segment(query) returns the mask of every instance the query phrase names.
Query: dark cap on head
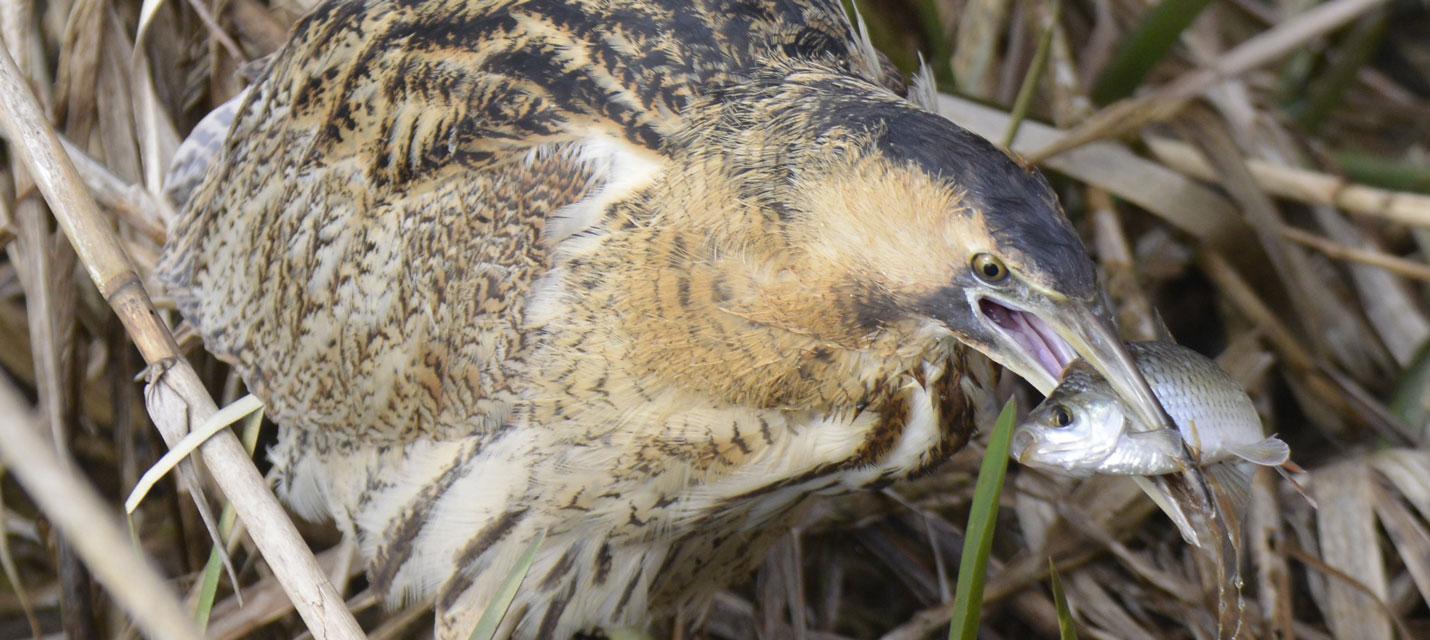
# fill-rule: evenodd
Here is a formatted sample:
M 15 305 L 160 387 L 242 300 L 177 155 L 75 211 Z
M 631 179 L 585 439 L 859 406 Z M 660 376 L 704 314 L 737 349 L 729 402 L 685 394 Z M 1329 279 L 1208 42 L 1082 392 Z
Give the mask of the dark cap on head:
M 1043 272 L 1059 285 L 1060 292 L 1075 297 L 1090 297 L 1096 289 L 1096 279 L 1092 264 L 1081 241 L 1060 208 L 1050 184 L 1036 169 L 1025 167 L 985 139 L 962 128 L 944 117 L 893 101 L 835 100 L 825 114 L 824 123 L 854 131 L 872 132 L 877 150 L 892 161 L 910 163 L 962 192 L 964 204 L 981 217 L 997 244 L 1007 252 L 1020 254 L 1023 268 Z

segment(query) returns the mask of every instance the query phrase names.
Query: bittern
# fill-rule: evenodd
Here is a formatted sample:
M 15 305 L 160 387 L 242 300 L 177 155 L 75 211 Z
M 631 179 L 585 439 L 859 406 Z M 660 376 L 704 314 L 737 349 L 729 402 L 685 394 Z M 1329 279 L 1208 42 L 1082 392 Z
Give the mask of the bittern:
M 1112 327 L 1087 253 L 1043 177 L 934 112 L 927 83 L 908 88 L 833 0 L 328 0 L 302 19 L 238 106 L 219 154 L 173 230 L 159 276 L 211 353 L 233 365 L 281 429 L 272 457 L 283 497 L 303 517 L 330 518 L 359 547 L 372 584 L 392 597 L 435 597 L 439 638 L 464 638 L 520 555 L 542 531 L 546 537 L 500 633 L 542 638 L 658 624 L 683 611 L 695 616 L 721 586 L 749 572 L 812 496 L 876 486 L 929 469 L 966 443 L 986 380 L 973 374 L 984 356 L 1047 392 L 1070 361 L 1083 356 L 1139 411 L 1160 411 Z

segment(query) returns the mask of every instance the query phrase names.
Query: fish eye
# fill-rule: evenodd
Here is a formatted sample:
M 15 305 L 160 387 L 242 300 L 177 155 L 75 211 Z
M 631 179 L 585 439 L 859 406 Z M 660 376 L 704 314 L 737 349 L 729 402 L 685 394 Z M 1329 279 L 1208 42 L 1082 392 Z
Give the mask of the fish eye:
M 1072 423 L 1074 419 L 1072 412 L 1065 405 L 1058 405 L 1053 408 L 1051 416 L 1053 425 L 1060 428 L 1066 427 Z
M 986 253 L 979 253 L 974 255 L 971 261 L 972 268 L 977 277 L 987 283 L 998 283 L 1006 279 L 1010 273 L 1002 261 L 994 255 Z

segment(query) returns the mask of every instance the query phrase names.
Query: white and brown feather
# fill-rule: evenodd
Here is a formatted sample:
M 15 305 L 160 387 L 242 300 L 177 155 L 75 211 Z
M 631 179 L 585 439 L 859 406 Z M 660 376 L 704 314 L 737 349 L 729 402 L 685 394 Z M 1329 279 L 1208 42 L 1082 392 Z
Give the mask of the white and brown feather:
M 890 310 L 944 286 L 950 267 L 917 257 L 947 253 L 950 219 L 968 222 L 961 189 L 880 156 L 872 144 L 880 132 L 827 119 L 829 105 L 913 111 L 889 66 L 868 55 L 835 0 L 628 0 L 622 1 L 330 0 L 308 15 L 239 108 L 222 154 L 175 229 L 159 274 L 212 353 L 234 365 L 282 429 L 273 456 L 285 497 L 305 515 L 330 517 L 359 543 L 374 583 L 396 597 L 437 595 L 439 637 L 462 637 L 530 538 L 545 529 L 548 538 L 503 630 L 521 637 L 561 637 L 605 627 L 642 626 L 701 605 L 718 587 L 750 570 L 809 496 L 875 486 L 924 470 L 961 446 L 970 432 L 967 351 L 923 323 Z M 888 209 L 910 212 L 903 226 L 888 224 Z M 813 221 L 831 208 L 844 219 Z

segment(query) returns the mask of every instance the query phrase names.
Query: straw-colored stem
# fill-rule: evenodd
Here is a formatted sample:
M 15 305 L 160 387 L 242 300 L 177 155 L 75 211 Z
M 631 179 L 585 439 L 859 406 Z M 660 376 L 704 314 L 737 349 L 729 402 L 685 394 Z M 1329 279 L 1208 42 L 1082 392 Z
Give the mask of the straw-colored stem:
M 1119 302 L 1119 325 L 1123 328 L 1124 336 L 1136 340 L 1154 340 L 1160 338 L 1159 324 L 1153 305 L 1138 282 L 1134 257 L 1111 196 L 1105 191 L 1091 187 L 1088 192 L 1094 241 L 1098 257 L 1107 275 L 1106 288 Z
M 115 238 L 111 225 L 100 213 L 7 52 L 0 56 L 0 122 L 11 142 L 11 150 L 27 165 L 103 298 L 111 305 L 145 360 L 160 374 L 154 385 L 158 393 L 172 392 L 187 405 L 189 421 L 200 424 L 217 409 L 192 367 L 181 357 L 171 333 L 159 318 L 141 282 Z M 209 440 L 200 450 L 216 481 L 247 526 L 254 540 L 315 638 L 362 638 L 360 629 L 233 433 L 226 431 Z M 170 421 L 156 420 L 167 443 L 173 444 L 185 435 Z
M 1286 363 L 1296 370 L 1307 371 L 1315 369 L 1317 364 L 1315 356 L 1296 337 L 1291 328 L 1284 324 L 1221 254 L 1204 250 L 1200 261 L 1204 271 L 1221 292 L 1260 330 L 1264 333 Z
M 90 157 L 68 140 L 61 139 L 65 149 L 93 196 L 99 203 L 113 211 L 120 219 L 157 244 L 162 245 L 168 235 L 160 215 L 156 215 L 168 204 L 152 195 L 141 185 L 127 183 L 102 164 Z
M 1348 246 L 1296 228 L 1284 227 L 1279 232 L 1288 239 L 1321 252 L 1333 258 L 1379 267 L 1395 274 L 1424 281 L 1430 281 L 1430 266 L 1380 252 Z
M 1273 195 L 1306 203 L 1333 206 L 1352 214 L 1376 218 L 1407 225 L 1430 228 L 1430 196 L 1415 193 L 1391 191 L 1355 183 L 1334 175 L 1277 164 L 1257 159 L 1248 159 L 1247 165 L 1258 185 Z M 1146 140 L 1153 154 L 1166 165 L 1182 173 L 1204 180 L 1217 179 L 1215 171 L 1205 157 L 1191 145 L 1160 136 L 1148 136 Z
M 174 594 L 154 566 L 134 548 L 102 499 L 77 476 L 70 466 L 65 465 L 38 434 L 41 429 L 17 390 L 6 382 L 0 386 L 0 457 L 4 464 L 24 485 L 27 491 L 70 542 L 92 572 L 149 637 L 161 640 L 187 640 L 198 636 Z

